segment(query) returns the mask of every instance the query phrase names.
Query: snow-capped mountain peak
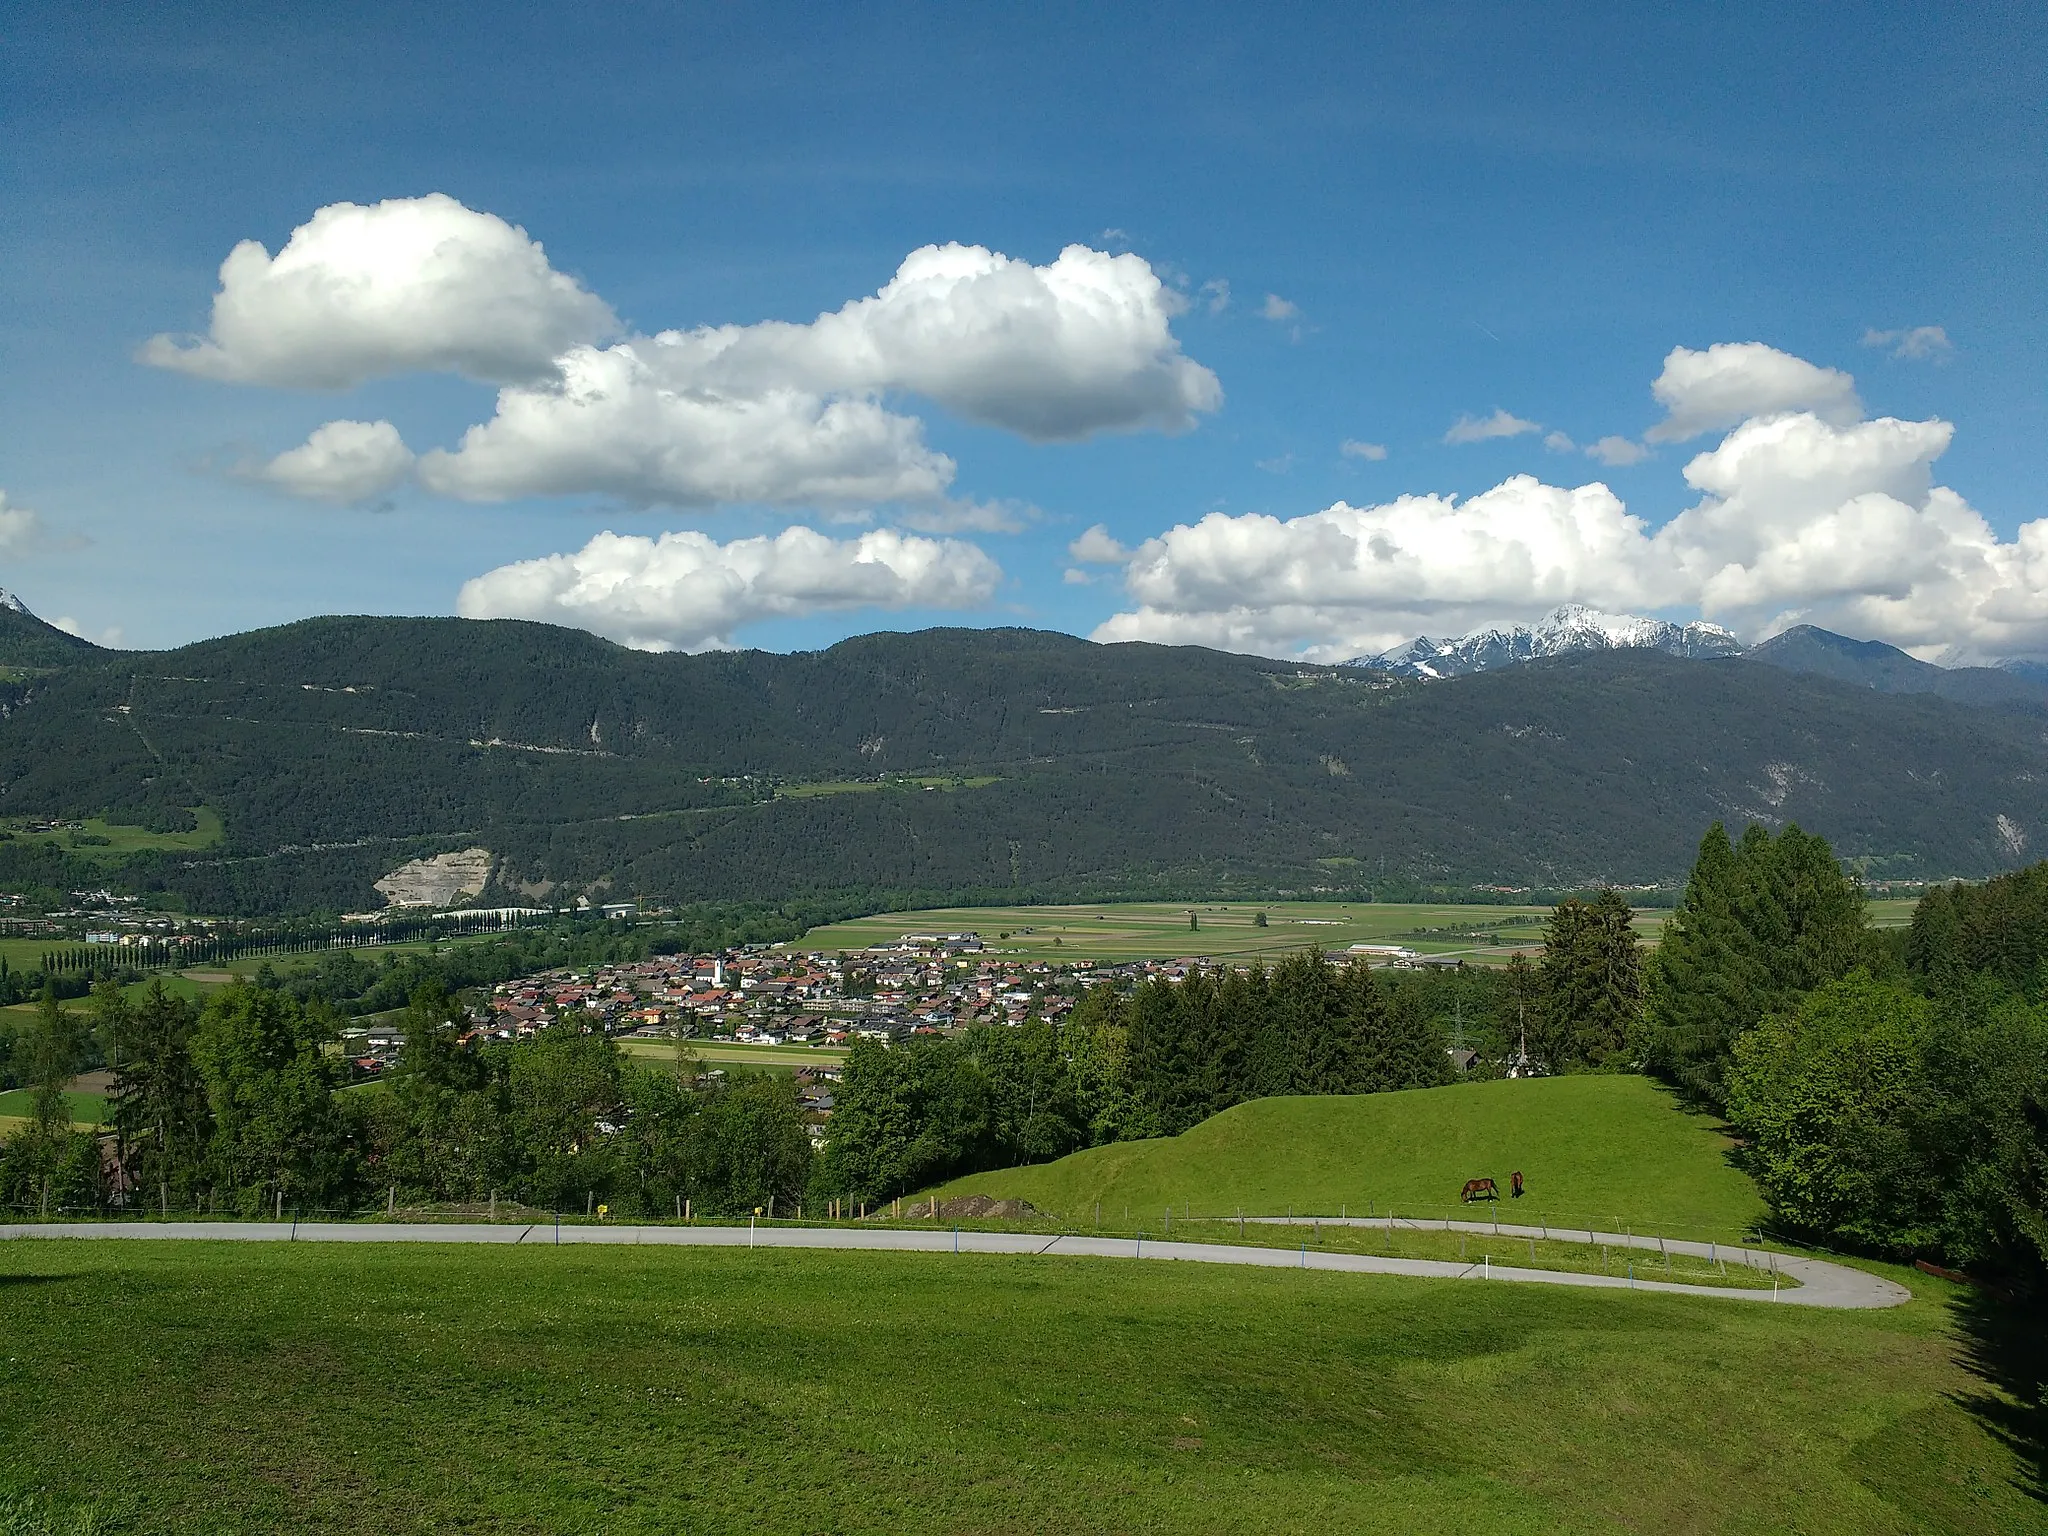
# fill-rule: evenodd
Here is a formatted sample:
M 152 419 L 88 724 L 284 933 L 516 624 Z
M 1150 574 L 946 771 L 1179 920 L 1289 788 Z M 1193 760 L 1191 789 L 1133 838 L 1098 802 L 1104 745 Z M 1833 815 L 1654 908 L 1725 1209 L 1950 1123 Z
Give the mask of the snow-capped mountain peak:
M 1449 678 L 1542 657 L 1609 649 L 1648 648 L 1692 659 L 1737 655 L 1744 649 L 1733 634 L 1717 625 L 1697 621 L 1681 626 L 1661 619 L 1603 612 L 1578 604 L 1566 604 L 1554 610 L 1531 626 L 1485 627 L 1455 639 L 1434 639 L 1424 636 L 1376 656 L 1363 656 L 1346 663 L 1418 677 Z
M 6 610 L 30 616 L 30 611 L 19 597 L 4 589 L 0 589 L 0 610 Z

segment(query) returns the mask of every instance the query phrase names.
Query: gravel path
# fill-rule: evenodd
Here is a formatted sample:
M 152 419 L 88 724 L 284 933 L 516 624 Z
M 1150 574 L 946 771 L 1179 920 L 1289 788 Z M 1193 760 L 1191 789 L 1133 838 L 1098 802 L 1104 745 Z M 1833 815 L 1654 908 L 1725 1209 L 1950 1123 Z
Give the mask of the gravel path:
M 1669 1252 L 1770 1268 L 1801 1282 L 1791 1289 L 1750 1290 L 1474 1263 L 1148 1239 L 891 1228 L 656 1226 L 397 1223 L 101 1222 L 0 1225 L 0 1238 L 359 1242 L 419 1242 L 532 1245 L 608 1244 L 1056 1255 L 1165 1260 L 1636 1290 L 1833 1309 L 1891 1307 L 1910 1299 L 1911 1292 L 1894 1282 L 1847 1266 L 1795 1255 L 1671 1240 Z M 1395 1220 L 1394 1227 L 1583 1241 L 1656 1251 L 1665 1240 L 1654 1237 L 1480 1223 Z M 1325 1225 L 1384 1226 L 1386 1221 L 1356 1218 Z

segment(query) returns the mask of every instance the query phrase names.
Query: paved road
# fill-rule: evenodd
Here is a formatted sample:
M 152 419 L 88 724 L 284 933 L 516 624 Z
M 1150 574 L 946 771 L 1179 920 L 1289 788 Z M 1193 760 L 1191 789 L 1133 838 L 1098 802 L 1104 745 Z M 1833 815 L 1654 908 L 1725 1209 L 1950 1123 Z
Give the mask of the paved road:
M 1745 1290 L 1497 1265 L 1146 1239 L 895 1228 L 662 1226 L 376 1223 L 106 1222 L 0 1225 L 0 1239 L 31 1238 L 356 1242 L 421 1242 L 529 1245 L 581 1244 L 738 1247 L 1055 1255 L 1168 1260 L 1636 1290 L 1824 1308 L 1885 1308 L 1910 1300 L 1909 1290 L 1888 1280 L 1826 1261 L 1753 1249 L 1720 1249 L 1717 1256 L 1770 1267 L 1801 1282 L 1784 1290 Z M 1592 1241 L 1655 1250 L 1660 1239 L 1592 1233 Z M 1394 1225 L 1494 1233 L 1492 1224 L 1399 1222 Z M 1673 1243 L 1669 1251 L 1708 1257 L 1709 1245 Z M 1539 1229 L 1501 1226 L 1501 1236 L 1541 1236 Z M 1582 1239 L 1587 1235 L 1548 1228 L 1548 1236 Z M 1360 1218 L 1345 1225 L 1382 1225 Z

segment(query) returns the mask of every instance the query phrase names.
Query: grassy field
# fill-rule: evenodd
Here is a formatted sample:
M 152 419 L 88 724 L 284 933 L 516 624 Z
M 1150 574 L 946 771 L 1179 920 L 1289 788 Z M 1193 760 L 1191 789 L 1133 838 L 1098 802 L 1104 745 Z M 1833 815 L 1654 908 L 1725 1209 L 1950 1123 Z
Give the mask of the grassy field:
M 74 1123 L 89 1125 L 103 1123 L 107 1114 L 107 1101 L 103 1094 L 73 1091 L 64 1095 L 70 1107 Z M 26 1088 L 17 1088 L 0 1092 L 0 1117 L 26 1118 L 32 1116 L 32 1091 Z
M 831 952 L 894 943 L 907 933 L 976 932 L 995 951 L 1038 959 L 1115 961 L 1198 956 L 1226 959 L 1276 956 L 1315 944 L 1336 952 L 1356 943 L 1396 943 L 1423 953 L 1461 955 L 1476 963 L 1499 964 L 1515 951 L 1539 949 L 1549 908 L 1378 903 L 1274 902 L 1245 904 L 1169 903 L 958 908 L 880 914 L 814 929 L 787 948 Z M 1872 922 L 1895 927 L 1910 920 L 1912 901 L 1871 902 Z M 1667 909 L 1638 909 L 1634 925 L 1644 942 L 1655 943 L 1669 914 Z M 1200 926 L 1188 929 L 1190 911 Z
M 1046 1164 L 967 1176 L 943 1187 L 941 1198 L 972 1194 L 1021 1199 L 1078 1223 L 1092 1221 L 1098 1203 L 1106 1221 L 1164 1213 L 1220 1216 L 1241 1208 L 1251 1214 L 1382 1214 L 1389 1208 L 1415 1216 L 1472 1215 L 1455 1207 L 1466 1179 L 1492 1176 L 1506 1195 L 1513 1170 L 1524 1172 L 1528 1193 L 1522 1201 L 1504 1201 L 1503 1219 L 1732 1241 L 1762 1218 L 1765 1209 L 1750 1180 L 1727 1161 L 1728 1141 L 1711 1119 L 1686 1113 L 1648 1080 L 1631 1076 L 1574 1076 L 1554 1079 L 1504 1080 L 1374 1095 L 1264 1099 L 1236 1106 L 1173 1138 L 1114 1143 Z
M 17 1531 L 72 1529 L 19 1514 L 45 1489 L 63 1520 L 94 1508 L 114 1532 L 1115 1532 L 1586 1532 L 2014 1533 L 2042 1529 L 2037 1427 L 1997 1384 L 2017 1367 L 2009 1335 L 1918 1275 L 1919 1300 L 1892 1312 L 1829 1314 L 1743 1302 L 1379 1277 L 1058 1258 L 682 1250 L 23 1242 L 0 1246 L 6 1369 L 0 1373 L 0 1483 L 12 1483 Z
M 224 829 L 220 815 L 210 808 L 198 807 L 193 812 L 197 825 L 191 832 L 155 833 L 137 827 L 112 824 L 93 817 L 82 820 L 83 838 L 74 831 L 27 831 L 18 823 L 6 828 L 14 840 L 27 844 L 53 844 L 76 856 L 90 860 L 113 860 L 144 851 L 197 851 L 217 845 Z
M 847 1053 L 844 1049 L 828 1047 L 769 1047 L 730 1043 L 690 1041 L 692 1053 L 701 1064 L 716 1066 L 743 1065 L 771 1069 L 792 1070 L 798 1067 L 836 1067 L 845 1061 Z M 618 1042 L 622 1049 L 637 1059 L 660 1064 L 674 1060 L 674 1047 L 662 1040 L 626 1038 Z

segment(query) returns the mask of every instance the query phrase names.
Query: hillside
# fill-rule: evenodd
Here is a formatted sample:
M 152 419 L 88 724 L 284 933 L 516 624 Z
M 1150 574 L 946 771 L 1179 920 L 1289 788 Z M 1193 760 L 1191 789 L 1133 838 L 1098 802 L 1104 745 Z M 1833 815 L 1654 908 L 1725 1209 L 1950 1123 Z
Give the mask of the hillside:
M 2048 684 L 2015 671 L 1989 667 L 1946 668 L 1921 661 L 1883 642 L 1857 640 L 1802 624 L 1761 643 L 1747 653 L 1750 660 L 1790 672 L 1823 678 L 1887 693 L 1931 694 L 1969 704 L 2041 709 L 2048 706 Z
M 90 642 L 51 625 L 33 614 L 16 595 L 0 589 L 0 671 L 16 672 L 68 666 L 96 653 L 104 654 Z
M 1670 1096 L 1645 1079 L 1628 1076 L 1575 1076 L 1550 1079 L 1502 1080 L 1381 1094 L 1252 1100 L 1218 1114 L 1176 1137 L 1112 1144 L 1041 1165 L 968 1176 L 944 1187 L 943 1196 L 978 1194 L 1027 1200 L 1042 1210 L 1085 1222 L 1099 1201 L 1105 1212 L 1222 1214 L 1351 1213 L 1453 1214 L 1465 1179 L 1492 1176 L 1505 1195 L 1513 1170 L 1524 1172 L 1528 1193 L 1521 1202 L 1503 1201 L 1503 1219 L 1732 1239 L 1763 1217 L 1764 1207 L 1750 1180 L 1726 1160 L 1729 1143 L 1710 1120 L 1678 1110 Z
M 209 806 L 225 821 L 217 849 L 136 854 L 116 875 L 214 911 L 372 907 L 376 878 L 420 855 L 481 845 L 496 857 L 482 903 L 602 892 L 665 899 L 772 899 L 842 892 L 874 897 L 1088 899 L 1264 892 L 1387 894 L 1480 883 L 1533 887 L 1678 879 L 1709 820 L 1799 820 L 1881 875 L 1982 875 L 2018 863 L 2048 832 L 2048 749 L 2028 717 L 1729 662 L 1697 662 L 1637 649 L 1552 658 L 1438 684 L 1175 646 L 1097 644 L 1025 629 L 864 635 L 817 653 L 645 654 L 574 631 L 511 621 L 325 618 L 153 654 L 77 650 L 70 665 L 17 685 L 0 728 L 0 817 L 100 815 L 174 833 Z M 83 880 L 54 847 L 0 842 L 0 886 Z

